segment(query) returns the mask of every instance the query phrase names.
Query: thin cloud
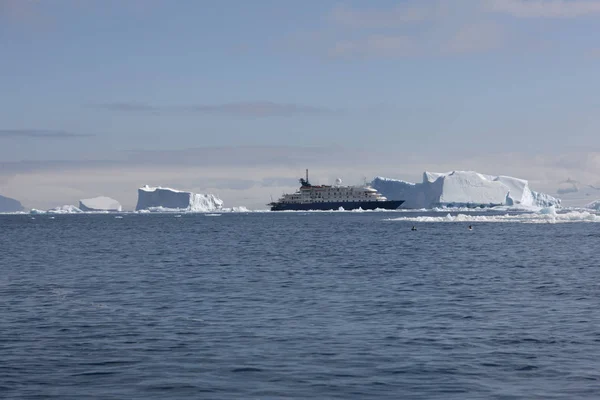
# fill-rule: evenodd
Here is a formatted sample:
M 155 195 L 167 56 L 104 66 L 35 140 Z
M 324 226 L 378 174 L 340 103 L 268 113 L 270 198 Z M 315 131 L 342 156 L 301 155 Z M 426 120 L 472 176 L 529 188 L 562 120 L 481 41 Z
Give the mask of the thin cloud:
M 502 29 L 498 24 L 487 22 L 482 22 L 463 26 L 450 40 L 447 45 L 445 50 L 451 53 L 458 54 L 483 52 L 499 48 L 504 44 L 504 33 Z
M 422 1 L 409 1 L 392 8 L 382 9 L 368 8 L 353 8 L 345 6 L 338 6 L 331 11 L 328 19 L 335 24 L 351 28 L 385 28 L 396 27 L 411 23 L 419 22 L 435 18 L 445 13 L 442 3 L 436 1 L 429 4 L 424 5 Z
M 508 14 L 518 18 L 574 18 L 595 15 L 600 15 L 600 1 L 584 0 L 572 0 L 568 1 L 564 0 L 487 0 L 487 7 L 489 11 L 494 12 Z
M 285 165 L 301 168 L 318 163 L 331 166 L 341 163 L 345 160 L 357 158 L 361 156 L 354 151 L 337 147 L 317 146 L 223 146 L 219 147 L 194 148 L 182 150 L 163 150 L 131 151 L 127 153 L 126 162 L 140 164 L 155 164 L 197 166 L 270 166 Z
M 573 187 L 561 188 L 557 189 L 556 192 L 557 194 L 562 195 L 571 193 L 575 193 L 579 192 L 579 189 L 575 186 L 571 186 Z
M 557 194 L 562 195 L 572 193 L 576 193 L 580 191 L 579 186 L 580 182 L 577 181 L 570 178 L 567 178 L 567 179 L 560 182 L 559 181 L 559 185 L 561 185 L 564 187 L 559 187 L 556 191 Z
M 382 35 L 373 35 L 366 38 L 355 40 L 343 40 L 336 42 L 332 49 L 330 50 L 329 55 L 333 57 L 382 57 L 386 58 L 393 57 L 401 57 L 410 55 L 414 50 L 413 41 L 408 37 L 404 36 Z
M 92 105 L 93 108 L 97 108 L 106 110 L 111 111 L 126 112 L 137 113 L 157 113 L 161 110 L 157 107 L 142 103 L 128 102 L 114 102 L 110 103 L 104 103 Z
M 256 116 L 260 117 L 275 116 L 309 115 L 322 114 L 331 114 L 333 111 L 327 108 L 300 104 L 291 104 L 268 102 L 243 102 L 239 103 L 232 103 L 216 105 L 202 105 L 191 108 L 194 112 L 202 114 L 221 114 L 243 116 Z
M 390 6 L 373 5 L 369 6 L 339 6 L 332 9 L 324 16 L 326 26 L 319 31 L 294 37 L 290 46 L 326 55 L 330 58 L 355 59 L 375 59 L 436 56 L 441 55 L 459 55 L 480 53 L 507 47 L 512 38 L 508 29 L 492 20 L 489 13 L 494 0 L 455 0 L 451 5 L 445 0 L 405 0 Z
M 64 131 L 56 130 L 47 130 L 25 129 L 0 129 L 0 138 L 23 138 L 50 139 L 59 139 L 78 138 L 89 137 L 94 136 L 89 134 L 81 134 Z
M 337 147 L 317 146 L 223 146 L 174 150 L 133 150 L 116 153 L 112 158 L 101 160 L 61 160 L 4 162 L 0 161 L 0 171 L 4 173 L 13 173 L 54 170 L 115 167 L 146 167 L 158 165 L 176 167 L 238 167 L 243 168 L 261 166 L 272 168 L 276 166 L 283 166 L 296 168 L 302 172 L 306 167 L 317 164 L 332 167 L 343 165 L 352 165 L 356 159 L 370 159 L 364 152 Z
M 280 103 L 272 102 L 255 101 L 251 102 L 242 102 L 219 104 L 189 105 L 191 106 L 156 106 L 148 104 L 131 102 L 121 102 L 105 103 L 93 105 L 94 108 L 126 113 L 153 114 L 166 114 L 181 113 L 189 115 L 221 115 L 247 117 L 265 117 L 311 115 L 326 115 L 339 113 L 339 111 L 324 107 L 290 103 Z

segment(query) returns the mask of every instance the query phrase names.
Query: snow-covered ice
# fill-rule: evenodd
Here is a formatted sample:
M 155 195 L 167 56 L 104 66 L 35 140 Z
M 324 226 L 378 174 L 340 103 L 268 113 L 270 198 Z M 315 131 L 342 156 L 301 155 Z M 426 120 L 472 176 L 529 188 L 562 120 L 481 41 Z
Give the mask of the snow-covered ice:
M 62 205 L 64 206 L 57 207 L 47 210 L 47 213 L 52 214 L 75 214 L 82 213 L 82 210 L 72 205 Z
M 122 206 L 118 201 L 108 197 L 101 196 L 93 198 L 85 199 L 81 199 L 79 203 L 79 208 L 83 211 L 97 211 L 122 212 Z
M 72 205 L 64 205 L 62 206 L 56 207 L 45 211 L 43 210 L 35 209 L 35 208 L 30 210 L 30 214 L 79 214 L 84 212 L 80 209 Z
M 53 214 L 75 214 L 82 213 L 82 210 L 72 205 L 64 205 L 62 206 L 53 208 L 46 211 L 46 213 Z
M 138 199 L 136 211 L 165 212 L 208 212 L 222 209 L 223 201 L 216 196 L 211 194 L 198 194 L 190 192 L 181 191 L 169 188 L 144 186 L 138 190 Z
M 516 206 L 533 207 L 560 206 L 560 200 L 546 194 L 536 192 L 531 190 L 527 180 L 505 176 L 491 176 L 472 171 L 454 171 L 446 173 L 427 172 L 423 174 L 423 183 L 414 183 L 382 177 L 376 177 L 372 182 L 372 186 L 389 199 L 394 200 L 405 200 L 402 208 L 422 209 L 444 206 L 463 207 Z

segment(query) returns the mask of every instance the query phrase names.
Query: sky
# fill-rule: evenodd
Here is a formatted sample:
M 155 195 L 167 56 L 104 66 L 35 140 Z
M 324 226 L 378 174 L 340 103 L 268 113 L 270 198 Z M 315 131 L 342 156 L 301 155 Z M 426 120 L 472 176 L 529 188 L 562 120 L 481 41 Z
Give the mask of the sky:
M 475 170 L 482 173 L 527 178 L 534 189 L 584 204 L 600 197 L 600 145 L 600 0 L 380 0 L 376 1 L 282 0 L 0 0 L 0 194 L 18 199 L 28 208 L 49 208 L 100 195 L 112 196 L 129 209 L 135 206 L 138 187 L 148 184 L 219 195 L 227 206 L 265 208 L 270 199 L 297 188 L 297 180 L 309 167 L 313 183 L 331 183 L 338 177 L 353 185 L 378 175 L 420 182 L 424 171 Z

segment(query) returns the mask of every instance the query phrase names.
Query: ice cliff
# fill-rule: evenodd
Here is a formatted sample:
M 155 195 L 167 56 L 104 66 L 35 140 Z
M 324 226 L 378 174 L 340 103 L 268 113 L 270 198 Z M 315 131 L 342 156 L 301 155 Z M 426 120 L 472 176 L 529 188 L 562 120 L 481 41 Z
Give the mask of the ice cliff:
M 190 192 L 186 192 L 168 188 L 156 187 L 151 187 L 146 185 L 138 190 L 138 199 L 136 211 L 172 211 L 205 212 L 213 211 L 221 209 L 223 205 L 223 201 L 214 195 L 210 194 L 198 194 Z
M 455 171 L 446 173 L 440 173 L 424 172 L 422 183 L 414 183 L 382 177 L 377 177 L 372 181 L 371 185 L 390 200 L 406 200 L 401 208 L 430 208 L 440 206 L 465 206 L 470 207 L 503 205 L 514 206 L 531 206 L 544 207 L 560 205 L 560 200 L 546 194 L 536 192 L 531 190 L 526 180 L 505 176 L 494 176 L 481 174 L 473 171 Z
M 121 212 L 122 208 L 121 204 L 117 201 L 113 199 L 108 197 L 101 196 L 96 198 L 84 199 L 80 200 L 79 204 L 79 208 L 83 211 L 100 211 Z
M 24 209 L 21 203 L 18 201 L 14 199 L 6 197 L 0 195 L 0 212 L 4 212 L 8 213 L 17 212 L 23 211 Z

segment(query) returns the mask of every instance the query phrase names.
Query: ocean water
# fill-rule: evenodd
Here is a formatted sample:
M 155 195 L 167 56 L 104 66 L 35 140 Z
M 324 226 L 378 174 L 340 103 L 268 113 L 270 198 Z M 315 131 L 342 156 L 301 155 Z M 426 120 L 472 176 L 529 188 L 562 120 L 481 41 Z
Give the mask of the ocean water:
M 550 224 L 471 222 L 416 222 L 394 213 L 264 213 L 260 214 L 186 215 L 114 215 L 0 216 L 0 399 L 17 399 L 587 399 L 600 397 L 600 224 L 581 222 Z

